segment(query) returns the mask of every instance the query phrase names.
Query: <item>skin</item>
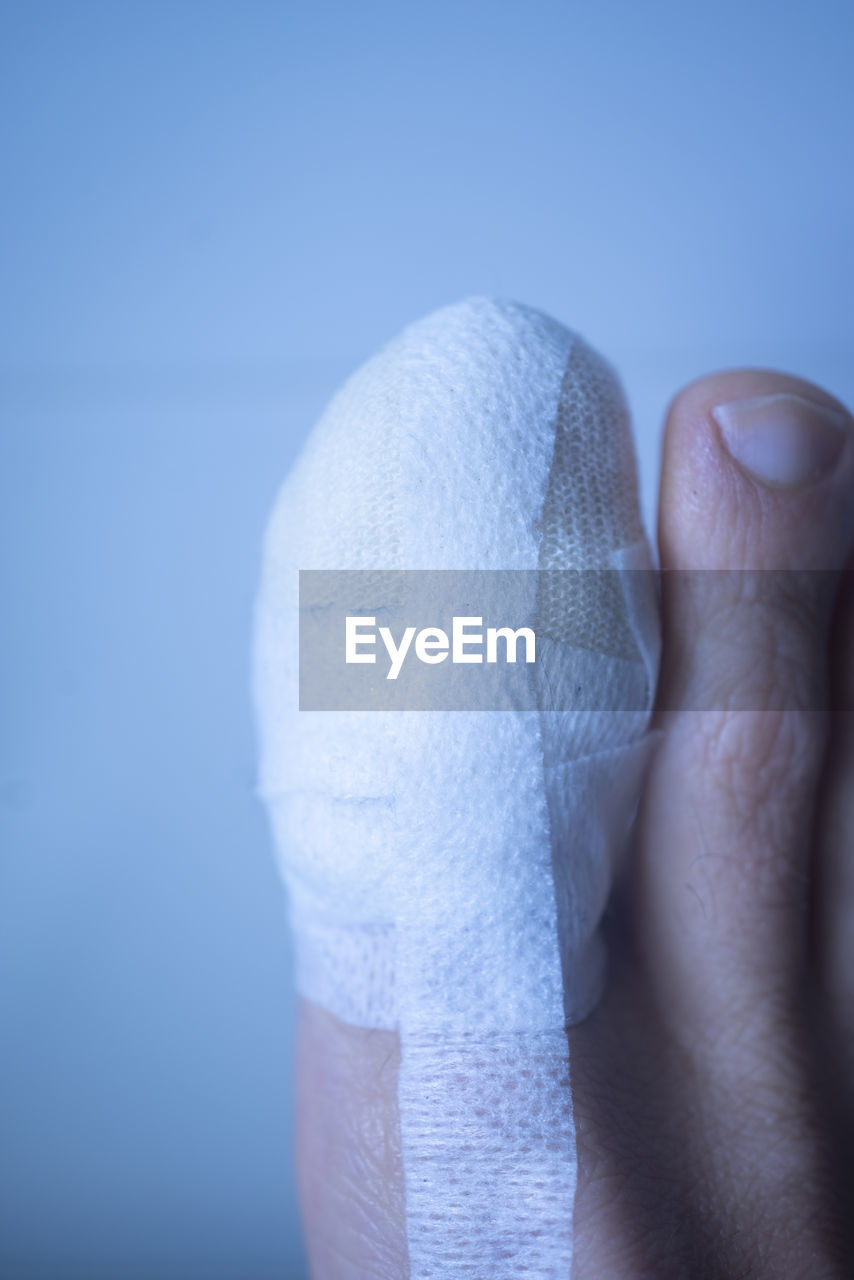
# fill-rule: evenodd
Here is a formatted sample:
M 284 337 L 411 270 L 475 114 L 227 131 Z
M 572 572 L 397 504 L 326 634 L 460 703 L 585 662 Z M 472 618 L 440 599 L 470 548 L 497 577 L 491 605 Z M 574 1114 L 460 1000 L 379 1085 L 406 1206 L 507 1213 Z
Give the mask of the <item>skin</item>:
M 669 406 L 663 442 L 658 539 L 662 570 L 663 657 L 655 725 L 662 731 L 636 821 L 633 852 L 604 922 L 611 955 L 608 989 L 594 1014 L 568 1033 L 579 1164 L 572 1280 L 839 1280 L 854 1273 L 854 1244 L 848 1232 L 854 1132 L 854 589 L 854 421 L 832 473 L 800 487 L 766 486 L 732 460 L 710 411 L 718 403 L 789 391 L 845 413 L 844 406 L 815 385 L 769 370 L 741 369 L 711 374 L 682 389 Z M 396 1088 L 399 1048 L 397 1033 L 350 1027 L 305 1001 L 301 1007 L 297 1054 L 297 1167 L 309 1254 L 318 1280 L 390 1279 L 408 1276 Z M 790 574 L 755 576 L 760 595 L 748 599 L 742 576 L 703 578 L 665 571 L 699 569 L 833 570 L 806 576 L 795 594 Z

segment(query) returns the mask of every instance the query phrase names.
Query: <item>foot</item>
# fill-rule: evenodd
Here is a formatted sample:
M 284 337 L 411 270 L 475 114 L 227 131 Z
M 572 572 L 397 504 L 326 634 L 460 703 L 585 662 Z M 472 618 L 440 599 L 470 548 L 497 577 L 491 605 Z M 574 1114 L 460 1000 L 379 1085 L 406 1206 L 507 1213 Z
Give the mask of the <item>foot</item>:
M 843 1199 L 854 1116 L 854 594 L 841 570 L 854 568 L 854 422 L 839 403 L 817 387 L 780 373 L 735 369 L 692 382 L 670 405 L 664 441 L 659 522 L 664 640 L 656 723 L 661 732 L 636 823 L 634 854 L 608 914 L 611 971 L 604 1001 L 568 1038 L 580 1169 L 574 1217 L 573 1280 L 665 1280 L 670 1277 L 843 1280 L 854 1264 Z M 304 1001 L 298 1037 L 298 1172 L 308 1248 L 318 1280 L 408 1276 L 396 1084 L 400 1050 L 396 1032 L 355 1028 Z

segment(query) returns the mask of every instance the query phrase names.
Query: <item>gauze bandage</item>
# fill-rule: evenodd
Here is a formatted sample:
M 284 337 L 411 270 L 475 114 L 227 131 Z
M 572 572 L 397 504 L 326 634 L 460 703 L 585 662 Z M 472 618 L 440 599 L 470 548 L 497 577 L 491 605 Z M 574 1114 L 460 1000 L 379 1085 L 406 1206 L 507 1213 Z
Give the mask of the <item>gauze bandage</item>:
M 267 806 L 289 898 L 300 992 L 349 1023 L 399 1030 L 402 1051 L 398 1088 L 410 1276 L 570 1276 L 576 1164 L 565 1027 L 587 1015 L 602 989 L 603 959 L 597 928 L 635 809 L 650 738 L 647 731 L 658 663 L 658 619 L 653 574 L 639 513 L 629 417 L 614 372 L 581 339 L 542 314 L 512 303 L 477 298 L 446 308 L 411 326 L 354 375 L 330 404 L 281 490 L 267 530 L 254 636 L 254 696 L 260 743 L 259 792 Z M 585 707 L 575 712 L 543 705 L 514 711 L 298 711 L 298 570 L 536 570 L 537 640 L 568 656 L 583 675 Z M 614 687 L 634 691 L 625 711 L 599 710 Z M 554 569 L 613 570 L 574 576 L 572 591 L 555 586 Z

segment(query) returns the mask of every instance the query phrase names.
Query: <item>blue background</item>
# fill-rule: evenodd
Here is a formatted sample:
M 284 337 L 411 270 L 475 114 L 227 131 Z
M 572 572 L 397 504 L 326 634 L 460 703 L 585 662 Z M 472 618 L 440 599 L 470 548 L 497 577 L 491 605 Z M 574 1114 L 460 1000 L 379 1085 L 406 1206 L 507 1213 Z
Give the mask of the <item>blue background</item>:
M 267 1280 L 304 1275 L 289 1148 L 293 1003 L 289 943 L 264 814 L 254 795 L 254 749 L 248 690 L 248 641 L 261 533 L 276 490 L 302 438 L 339 381 L 406 322 L 469 293 L 498 293 L 544 309 L 582 332 L 620 368 L 636 418 L 646 516 L 654 510 L 659 431 L 666 402 L 685 380 L 726 364 L 763 364 L 799 373 L 854 403 L 854 11 L 849 4 L 492 3 L 67 3 L 0 7 L 0 279 L 0 497 L 2 597 L 0 764 L 0 1272 L 5 1280 Z

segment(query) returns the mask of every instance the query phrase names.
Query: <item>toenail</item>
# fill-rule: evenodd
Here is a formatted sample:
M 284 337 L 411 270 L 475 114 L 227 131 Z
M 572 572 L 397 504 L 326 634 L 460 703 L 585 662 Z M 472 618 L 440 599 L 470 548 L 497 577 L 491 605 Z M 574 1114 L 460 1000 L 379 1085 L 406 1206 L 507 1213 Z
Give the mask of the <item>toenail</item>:
M 711 412 L 727 450 L 740 466 L 759 481 L 775 487 L 797 487 L 814 483 L 832 471 L 842 451 L 850 421 L 845 414 L 795 394 L 780 393 L 743 399 L 716 406 Z

